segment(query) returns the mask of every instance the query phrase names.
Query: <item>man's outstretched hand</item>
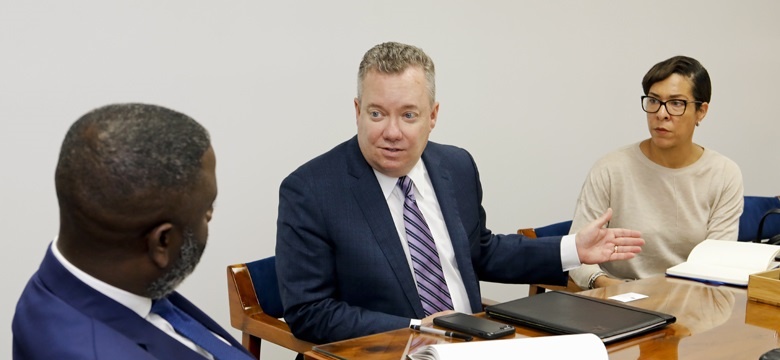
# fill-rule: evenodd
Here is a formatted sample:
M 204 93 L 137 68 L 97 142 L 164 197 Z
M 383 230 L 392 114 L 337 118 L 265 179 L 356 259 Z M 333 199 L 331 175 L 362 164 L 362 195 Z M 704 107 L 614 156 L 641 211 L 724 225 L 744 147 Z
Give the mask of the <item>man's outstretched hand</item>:
M 641 252 L 641 247 L 645 242 L 641 237 L 641 233 L 635 230 L 615 228 L 604 228 L 611 218 L 613 209 L 609 208 L 603 215 L 579 231 L 576 235 L 575 242 L 580 261 L 582 264 L 597 264 L 609 261 L 618 260 L 626 260 L 634 258 L 637 253 Z

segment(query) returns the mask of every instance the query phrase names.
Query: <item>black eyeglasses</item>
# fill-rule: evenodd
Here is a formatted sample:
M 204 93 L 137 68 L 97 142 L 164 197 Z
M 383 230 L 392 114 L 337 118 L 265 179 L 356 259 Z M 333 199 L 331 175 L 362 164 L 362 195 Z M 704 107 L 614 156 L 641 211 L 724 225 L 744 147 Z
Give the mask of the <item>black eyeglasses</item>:
M 666 101 L 662 101 L 656 98 L 649 96 L 641 96 L 642 109 L 648 113 L 657 113 L 663 105 L 669 115 L 678 116 L 684 114 L 689 103 L 700 104 L 704 101 L 689 101 L 681 99 L 671 99 Z

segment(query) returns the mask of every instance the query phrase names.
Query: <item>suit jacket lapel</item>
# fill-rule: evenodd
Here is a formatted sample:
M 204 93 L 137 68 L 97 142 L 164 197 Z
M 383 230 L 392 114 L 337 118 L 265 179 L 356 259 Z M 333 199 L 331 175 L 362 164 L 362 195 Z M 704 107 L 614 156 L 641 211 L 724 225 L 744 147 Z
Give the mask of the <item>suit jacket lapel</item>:
M 135 342 L 157 358 L 166 359 L 203 360 L 202 356 L 188 348 L 160 330 L 131 310 L 90 287 L 79 280 L 64 268 L 49 249 L 39 270 L 39 274 L 42 280 L 52 292 L 66 303 L 86 315 L 124 335 L 131 341 Z M 229 337 L 225 339 L 233 339 Z
M 477 279 L 474 271 L 465 270 L 474 268 L 471 259 L 470 243 L 460 215 L 455 188 L 449 168 L 446 163 L 446 159 L 437 151 L 435 143 L 429 143 L 422 155 L 423 160 L 432 183 L 452 244 L 457 264 L 467 292 L 472 310 L 481 308 L 481 301 Z
M 398 280 L 406 299 L 418 318 L 424 318 L 424 311 L 421 305 L 415 282 L 413 278 L 404 252 L 384 196 L 372 169 L 363 156 L 359 148 L 356 137 L 352 137 L 347 147 L 348 170 L 352 183 L 352 192 L 374 236 L 375 240 L 387 259 L 389 264 Z

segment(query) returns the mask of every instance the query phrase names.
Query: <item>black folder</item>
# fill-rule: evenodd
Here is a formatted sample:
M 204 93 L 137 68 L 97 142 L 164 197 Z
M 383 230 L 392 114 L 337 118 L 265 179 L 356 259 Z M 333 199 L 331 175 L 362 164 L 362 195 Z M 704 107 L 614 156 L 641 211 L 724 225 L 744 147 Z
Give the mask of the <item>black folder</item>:
M 667 314 L 626 305 L 613 300 L 605 300 L 571 293 L 556 291 L 552 291 L 486 307 L 485 311 L 488 316 L 517 324 L 542 330 L 555 334 L 569 334 L 592 333 L 598 336 L 605 343 L 609 343 L 661 328 L 676 321 L 674 316 Z

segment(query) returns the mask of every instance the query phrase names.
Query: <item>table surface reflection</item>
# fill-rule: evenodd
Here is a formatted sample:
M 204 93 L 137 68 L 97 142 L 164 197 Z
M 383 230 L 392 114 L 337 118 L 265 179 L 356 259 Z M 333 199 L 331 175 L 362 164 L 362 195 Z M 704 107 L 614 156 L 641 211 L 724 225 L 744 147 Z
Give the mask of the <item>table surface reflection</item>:
M 585 291 L 580 293 L 601 299 L 629 292 L 644 294 L 647 298 L 629 302 L 632 306 L 669 313 L 677 317 L 677 322 L 659 330 L 611 344 L 607 346 L 610 359 L 758 359 L 764 352 L 780 347 L 777 334 L 780 330 L 780 307 L 747 300 L 746 289 L 727 286 L 716 286 L 685 280 L 660 276 L 603 288 Z M 406 328 L 393 331 L 317 346 L 314 350 L 306 353 L 305 359 L 405 359 L 405 355 L 424 345 L 460 341 L 446 339 L 437 335 L 422 334 Z M 551 335 L 543 331 L 517 326 L 516 338 Z

